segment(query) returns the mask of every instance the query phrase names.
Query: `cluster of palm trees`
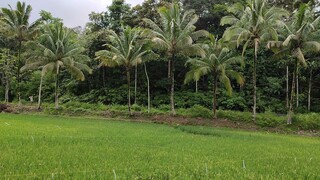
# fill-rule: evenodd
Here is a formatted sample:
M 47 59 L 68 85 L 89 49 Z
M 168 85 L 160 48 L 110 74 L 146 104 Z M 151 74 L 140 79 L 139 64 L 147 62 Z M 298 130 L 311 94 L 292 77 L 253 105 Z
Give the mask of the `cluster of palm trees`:
M 20 88 L 21 78 L 21 73 L 22 73 L 28 70 L 41 70 L 41 80 L 39 90 L 38 108 L 41 108 L 41 95 L 43 79 L 46 74 L 50 73 L 55 75 L 55 108 L 59 108 L 58 89 L 59 86 L 58 81 L 58 76 L 61 68 L 65 68 L 71 75 L 80 80 L 84 80 L 84 76 L 83 71 L 91 73 L 91 69 L 85 64 L 90 58 L 82 53 L 86 50 L 76 41 L 76 33 L 69 29 L 63 26 L 62 22 L 46 23 L 41 19 L 40 19 L 29 25 L 30 14 L 32 9 L 30 5 L 26 5 L 25 3 L 17 2 L 16 9 L 10 8 L 1 8 L 1 21 L 4 29 L 9 33 L 5 35 L 14 40 L 18 43 L 18 60 L 16 65 L 17 69 L 18 93 L 19 103 L 21 103 L 21 92 Z M 25 41 L 28 52 L 23 63 L 21 58 L 22 50 L 22 45 Z
M 228 9 L 233 15 L 224 17 L 221 21 L 222 25 L 227 24 L 232 25 L 224 32 L 224 39 L 237 45 L 243 47 L 243 54 L 249 46 L 254 47 L 254 56 L 253 79 L 254 93 L 253 97 L 254 101 L 253 106 L 253 115 L 254 121 L 256 116 L 256 76 L 256 65 L 258 57 L 258 50 L 262 43 L 267 44 L 267 48 L 274 50 L 276 58 L 287 56 L 288 61 L 290 60 L 290 56 L 295 59 L 291 93 L 288 111 L 288 118 L 287 123 L 292 124 L 293 102 L 295 94 L 295 87 L 297 76 L 297 70 L 299 65 L 306 66 L 305 55 L 311 55 L 316 52 L 320 52 L 320 43 L 314 40 L 319 36 L 319 17 L 316 17 L 315 11 L 309 3 L 299 2 L 298 8 L 291 14 L 284 9 L 273 7 L 269 8 L 267 1 L 263 0 L 248 0 L 246 6 L 238 2 Z
M 158 10 L 161 19 L 157 23 L 149 19 L 143 19 L 148 28 L 144 29 L 140 28 L 122 27 L 119 33 L 111 30 L 106 30 L 108 42 L 105 46 L 107 50 L 96 51 L 96 56 L 101 62 L 101 66 L 113 67 L 118 66 L 124 66 L 126 70 L 128 89 L 128 109 L 131 114 L 131 71 L 134 67 L 137 72 L 137 65 L 144 64 L 147 78 L 148 74 L 145 62 L 151 59 L 158 52 L 164 52 L 168 60 L 168 77 L 170 81 L 170 104 L 172 116 L 176 113 L 174 100 L 175 78 L 175 62 L 178 56 L 188 57 L 187 65 L 190 69 L 185 78 L 185 83 L 192 81 L 197 81 L 203 76 L 211 76 L 213 80 L 213 112 L 215 119 L 217 115 L 216 111 L 217 103 L 217 91 L 219 82 L 224 84 L 229 95 L 233 91 L 230 78 L 234 78 L 241 87 L 244 83 L 244 78 L 236 69 L 243 66 L 247 49 L 254 49 L 253 68 L 253 119 L 256 119 L 257 89 L 257 73 L 258 53 L 262 46 L 275 51 L 275 57 L 290 57 L 295 59 L 291 93 L 288 111 L 288 124 L 291 124 L 297 73 L 298 66 L 307 66 L 306 59 L 310 53 L 320 52 L 320 42 L 313 40 L 319 36 L 319 17 L 315 16 L 314 9 L 307 3 L 300 2 L 299 6 L 292 14 L 281 8 L 273 7 L 265 0 L 248 0 L 244 3 L 236 3 L 228 9 L 230 15 L 222 18 L 221 25 L 228 25 L 221 40 L 204 30 L 196 30 L 195 24 L 199 18 L 193 10 L 183 11 L 178 3 L 173 3 Z M 39 25 L 39 21 L 29 26 L 28 19 L 32 8 L 18 1 L 17 10 L 2 8 L 1 11 L 3 15 L 2 21 L 12 34 L 19 44 L 18 63 L 18 80 L 21 72 L 31 69 L 41 69 L 42 75 L 39 91 L 39 109 L 41 102 L 41 91 L 43 76 L 50 72 L 56 76 L 55 104 L 58 108 L 58 76 L 61 68 L 65 68 L 75 77 L 80 80 L 84 79 L 83 71 L 91 72 L 91 69 L 84 63 L 89 60 L 87 56 L 83 55 L 84 50 L 75 39 L 73 31 L 66 28 L 59 22 Z M 28 40 L 27 46 L 33 47 L 24 67 L 21 62 L 21 43 Z M 149 77 L 148 82 L 148 109 L 150 112 L 150 98 Z M 41 34 L 30 38 L 27 34 Z M 242 48 L 242 55 L 237 51 Z
M 97 55 L 103 62 L 106 66 L 125 65 L 128 70 L 127 73 L 130 76 L 129 70 L 131 66 L 136 66 L 142 62 L 144 55 L 151 51 L 147 49 L 137 47 L 144 47 L 140 43 L 146 43 L 147 39 L 151 39 L 153 48 L 164 50 L 168 59 L 168 77 L 171 81 L 170 100 L 171 113 L 175 115 L 174 96 L 174 65 L 176 57 L 181 55 L 189 57 L 187 64 L 190 65 L 190 70 L 186 76 L 185 83 L 193 80 L 198 81 L 201 76 L 208 75 L 213 77 L 213 113 L 216 118 L 217 94 L 218 82 L 223 83 L 230 94 L 232 89 L 231 82 L 229 77 L 235 78 L 239 85 L 244 85 L 244 80 L 241 74 L 235 71 L 235 64 L 243 64 L 245 52 L 250 48 L 254 48 L 253 71 L 253 121 L 256 117 L 257 91 L 257 68 L 259 48 L 264 46 L 275 51 L 275 57 L 290 56 L 296 59 L 293 75 L 291 98 L 290 97 L 288 112 L 288 124 L 292 124 L 293 100 L 295 93 L 295 81 L 299 64 L 306 66 L 305 54 L 308 53 L 320 52 L 320 43 L 313 40 L 319 33 L 318 20 L 320 19 L 315 17 L 314 9 L 307 3 L 300 3 L 299 8 L 291 14 L 285 10 L 271 5 L 265 0 L 247 0 L 245 4 L 241 3 L 236 3 L 227 9 L 231 15 L 223 17 L 220 24 L 229 26 L 220 40 L 214 38 L 214 36 L 203 30 L 197 31 L 194 25 L 198 21 L 198 16 L 192 11 L 185 11 L 184 14 L 178 4 L 171 4 L 170 6 L 160 8 L 158 12 L 161 18 L 158 24 L 149 19 L 143 19 L 149 28 L 139 35 L 135 43 L 127 37 L 128 31 L 137 31 L 137 29 L 124 28 L 119 36 L 112 31 L 110 38 L 117 45 L 108 48 L 111 50 L 98 52 Z M 242 47 L 242 56 L 237 55 L 236 49 Z M 127 98 L 130 112 L 130 93 Z M 134 54 L 143 54 L 136 58 L 132 58 Z M 204 37 L 199 41 L 200 37 Z M 130 80 L 128 84 L 130 87 Z
M 242 75 L 232 70 L 232 65 L 243 62 L 242 56 L 235 56 L 222 41 L 217 41 L 213 36 L 204 30 L 196 31 L 195 24 L 199 17 L 191 10 L 183 12 L 178 4 L 172 4 L 167 7 L 163 7 L 159 9 L 160 18 L 160 25 L 147 18 L 143 21 L 150 27 L 144 30 L 137 28 L 123 27 L 119 35 L 112 31 L 108 31 L 110 44 L 106 44 L 108 50 L 103 50 L 96 53 L 97 58 L 101 60 L 103 65 L 111 67 L 121 65 L 126 68 L 128 83 L 128 109 L 131 114 L 130 75 L 130 70 L 143 62 L 147 55 L 154 52 L 150 49 L 157 49 L 165 52 L 168 59 L 168 77 L 170 80 L 170 100 L 171 114 L 175 116 L 174 88 L 175 90 L 174 65 L 177 57 L 182 55 L 191 58 L 186 64 L 191 64 L 191 69 L 186 78 L 186 83 L 192 80 L 199 80 L 200 76 L 211 75 L 215 78 L 214 87 L 214 115 L 216 118 L 216 111 L 217 103 L 216 99 L 218 80 L 224 83 L 231 94 L 231 82 L 228 76 L 235 77 L 238 81 L 238 83 L 242 85 L 244 81 Z M 205 37 L 204 41 L 208 41 L 200 44 L 196 42 L 200 37 Z M 150 97 L 148 97 L 148 107 L 150 107 Z

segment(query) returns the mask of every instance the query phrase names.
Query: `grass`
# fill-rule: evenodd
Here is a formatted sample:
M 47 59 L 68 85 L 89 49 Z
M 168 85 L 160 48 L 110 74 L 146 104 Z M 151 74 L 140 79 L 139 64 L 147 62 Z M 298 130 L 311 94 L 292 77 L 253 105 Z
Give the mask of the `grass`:
M 319 166 L 320 162 L 320 138 L 291 136 L 252 132 L 238 131 L 226 129 L 215 129 L 208 127 L 179 126 L 175 127 L 149 123 L 137 123 L 97 119 L 91 119 L 34 115 L 24 115 L 0 114 L 0 179 L 115 179 L 146 179 L 256 179 L 316 179 L 320 178 Z

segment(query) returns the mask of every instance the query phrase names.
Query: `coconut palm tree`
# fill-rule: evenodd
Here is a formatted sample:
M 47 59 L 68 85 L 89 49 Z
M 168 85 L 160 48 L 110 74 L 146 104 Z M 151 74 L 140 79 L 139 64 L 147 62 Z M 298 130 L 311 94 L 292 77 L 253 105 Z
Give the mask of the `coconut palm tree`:
M 9 8 L 1 8 L 0 10 L 2 14 L 2 16 L 0 19 L 4 24 L 11 36 L 15 38 L 17 42 L 18 48 L 18 54 L 17 69 L 18 69 L 17 73 L 18 87 L 17 92 L 18 90 L 18 95 L 19 103 L 21 103 L 21 97 L 20 86 L 21 80 L 20 71 L 19 71 L 22 66 L 21 55 L 22 47 L 22 43 L 27 40 L 34 36 L 36 34 L 38 25 L 39 25 L 40 21 L 36 21 L 33 23 L 29 23 L 30 16 L 31 14 L 32 8 L 30 5 L 26 5 L 24 1 L 22 4 L 19 0 L 16 5 L 16 9 L 13 9 L 9 4 Z
M 215 120 L 217 117 L 216 109 L 217 107 L 217 98 L 218 82 L 223 83 L 227 91 L 230 96 L 232 92 L 231 82 L 229 77 L 236 79 L 238 83 L 242 86 L 244 84 L 244 80 L 243 76 L 239 73 L 233 70 L 235 64 L 244 65 L 243 57 L 240 55 L 238 56 L 231 52 L 227 47 L 223 47 L 220 42 L 216 41 L 213 35 L 210 35 L 210 41 L 202 45 L 202 47 L 206 52 L 204 58 L 196 58 L 188 60 L 187 63 L 191 65 L 191 70 L 186 74 L 185 83 L 186 83 L 192 80 L 198 81 L 201 77 L 207 75 L 213 78 L 213 113 Z
M 201 56 L 204 55 L 204 52 L 199 45 L 193 43 L 196 39 L 200 37 L 205 36 L 208 34 L 206 31 L 195 31 L 196 27 L 193 25 L 198 21 L 198 17 L 193 10 L 186 11 L 183 13 L 179 5 L 174 2 L 167 7 L 163 7 L 158 10 L 160 17 L 160 25 L 149 19 L 144 19 L 144 22 L 150 27 L 149 32 L 155 48 L 164 49 L 167 53 L 168 59 L 168 76 L 171 82 L 170 95 L 170 99 L 171 113 L 175 116 L 174 93 L 175 82 L 174 75 L 174 66 L 175 60 L 178 55 L 184 55 L 188 56 L 197 55 Z
M 108 44 L 106 44 L 107 50 L 104 50 L 96 52 L 97 59 L 101 60 L 101 66 L 113 67 L 118 66 L 124 66 L 126 70 L 127 81 L 128 89 L 128 111 L 132 116 L 131 107 L 131 92 L 130 88 L 131 82 L 131 73 L 132 67 L 134 67 L 141 63 L 142 63 L 142 59 L 144 55 L 146 55 L 149 51 L 144 47 L 144 43 L 142 39 L 142 30 L 136 28 L 126 27 L 122 27 L 121 31 L 119 35 L 115 32 L 111 30 L 108 31 L 108 40 L 111 42 Z
M 287 55 L 291 55 L 295 59 L 294 64 L 294 69 L 292 83 L 290 99 L 289 103 L 287 124 L 292 124 L 292 115 L 294 111 L 293 106 L 293 102 L 296 95 L 295 93 L 297 74 L 298 68 L 301 66 L 306 67 L 307 63 L 305 57 L 308 54 L 312 54 L 320 51 L 320 43 L 316 40 L 320 31 L 319 27 L 320 17 L 314 17 L 314 10 L 307 4 L 301 2 L 300 6 L 294 14 L 293 13 L 292 21 L 287 24 L 283 22 L 279 22 L 282 26 L 287 32 L 286 37 L 283 41 L 270 41 L 267 46 L 267 47 L 276 51 L 276 56 L 279 57 Z
M 51 73 L 55 75 L 55 108 L 58 109 L 59 107 L 59 98 L 58 94 L 59 82 L 59 74 L 61 69 L 65 69 L 74 77 L 79 80 L 83 81 L 85 78 L 83 71 L 91 73 L 92 70 L 86 65 L 82 63 L 89 61 L 89 57 L 83 54 L 85 49 L 79 45 L 75 39 L 75 33 L 71 30 L 65 27 L 64 28 L 62 23 L 56 23 L 44 26 L 44 33 L 40 36 L 38 41 L 32 41 L 28 42 L 27 46 L 33 48 L 33 49 L 30 53 L 26 63 L 20 70 L 23 72 L 24 71 L 32 69 L 41 69 L 41 80 L 39 88 L 38 108 L 40 108 L 41 102 L 41 94 L 43 79 L 47 73 Z
M 269 40 L 278 40 L 277 32 L 275 28 L 276 22 L 280 20 L 284 17 L 288 16 L 288 12 L 286 10 L 275 7 L 269 7 L 267 0 L 247 0 L 245 5 L 240 3 L 236 3 L 227 10 L 233 15 L 226 16 L 221 19 L 221 25 L 231 25 L 224 33 L 223 37 L 226 41 L 230 41 L 238 47 L 243 43 L 243 56 L 248 46 L 253 46 L 254 50 L 253 71 L 253 87 L 254 91 L 253 96 L 253 119 L 255 122 L 256 115 L 257 87 L 256 82 L 257 77 L 256 70 L 258 55 L 259 48 L 262 42 L 266 42 Z

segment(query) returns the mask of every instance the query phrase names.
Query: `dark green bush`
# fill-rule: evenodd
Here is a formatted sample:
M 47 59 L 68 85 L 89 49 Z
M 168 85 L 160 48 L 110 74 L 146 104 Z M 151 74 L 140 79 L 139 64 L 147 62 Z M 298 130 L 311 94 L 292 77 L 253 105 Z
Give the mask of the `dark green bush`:
M 106 106 L 100 103 L 101 104 L 94 104 L 84 103 L 76 101 L 70 101 L 68 102 L 63 104 L 64 107 L 69 110 L 73 110 L 79 108 L 85 109 L 88 110 L 98 111 L 102 111 L 106 110 Z
M 201 92 L 195 93 L 197 92 L 184 91 L 182 92 L 176 92 L 175 95 L 175 102 L 176 108 L 190 108 L 196 105 L 202 104 L 200 105 L 207 108 L 211 108 L 212 106 L 212 95 L 210 95 L 210 93 Z M 152 101 L 153 106 L 158 107 L 162 105 L 166 105 L 170 104 L 170 100 L 168 95 L 166 94 L 159 94 L 154 97 Z
M 161 105 L 156 109 L 160 109 L 158 110 L 163 111 L 165 112 L 170 111 L 170 105 L 163 105 L 165 104 Z
M 219 109 L 233 110 L 238 111 L 246 111 L 248 109 L 247 106 L 246 101 L 243 96 L 239 96 L 239 95 L 235 93 L 230 97 L 225 94 L 222 96 L 218 98 L 218 101 Z

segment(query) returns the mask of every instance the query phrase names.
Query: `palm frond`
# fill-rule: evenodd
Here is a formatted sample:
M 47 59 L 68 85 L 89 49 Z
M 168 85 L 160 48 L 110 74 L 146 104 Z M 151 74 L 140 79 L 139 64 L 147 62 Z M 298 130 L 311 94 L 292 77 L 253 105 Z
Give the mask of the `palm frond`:
M 308 52 L 314 53 L 315 52 L 319 52 L 320 50 L 320 43 L 317 41 L 306 41 L 308 42 L 304 42 L 302 45 L 303 49 L 304 49 Z
M 223 83 L 227 91 L 227 93 L 230 97 L 232 94 L 232 90 L 233 90 L 232 88 L 230 79 L 224 74 L 220 76 L 219 79 L 220 82 Z
M 292 53 L 294 57 L 296 57 L 298 61 L 302 66 L 306 67 L 307 65 L 304 55 L 301 49 L 300 48 L 296 48 L 293 52 L 294 53 Z

